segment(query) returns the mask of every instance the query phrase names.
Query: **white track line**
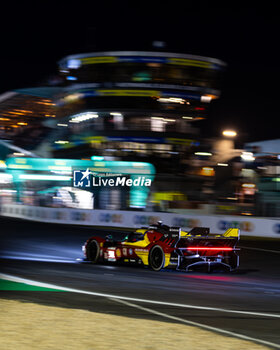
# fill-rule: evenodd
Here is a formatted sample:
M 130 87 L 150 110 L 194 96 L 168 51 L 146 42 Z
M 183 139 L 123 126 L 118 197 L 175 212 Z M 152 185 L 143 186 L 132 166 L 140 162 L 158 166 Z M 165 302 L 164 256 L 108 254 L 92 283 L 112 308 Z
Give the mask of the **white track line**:
M 220 328 L 214 327 L 199 323 L 191 321 L 174 316 L 170 315 L 160 312 L 147 308 L 132 303 L 126 302 L 128 301 L 113 298 L 109 298 L 109 299 L 114 301 L 140 310 L 149 313 L 166 318 L 182 323 L 189 325 L 198 327 L 209 331 L 213 331 L 224 335 L 233 337 L 248 341 L 253 341 L 253 342 L 265 345 L 271 346 L 275 348 L 280 349 L 280 345 L 274 343 L 259 339 L 251 337 L 237 333 L 225 330 Z
M 32 280 L 27 279 L 5 274 L 0 274 L 0 278 L 16 282 L 28 284 L 37 286 L 45 288 L 59 289 L 64 291 L 77 293 L 95 296 L 108 298 L 112 298 L 116 299 L 149 304 L 169 306 L 201 310 L 209 311 L 213 311 L 227 313 L 240 314 L 244 315 L 253 316 L 273 318 L 280 318 L 280 314 L 265 313 L 259 312 L 255 312 L 243 310 L 236 310 L 220 308 L 211 307 L 195 305 L 174 303 L 161 301 L 151 300 L 121 296 L 104 293 L 100 293 L 96 292 L 88 291 L 65 287 L 52 284 L 39 282 Z
M 3 259 L 15 260 L 24 261 L 31 261 L 44 262 L 48 262 L 67 263 L 77 263 L 77 260 L 73 259 L 65 259 L 51 258 L 37 257 L 39 258 L 34 257 L 30 257 L 6 255 L 1 255 L 0 258 Z
M 274 343 L 233 332 L 199 323 L 187 320 L 150 309 L 128 302 L 133 301 L 144 303 L 164 305 L 179 307 L 207 310 L 225 312 L 253 315 L 269 317 L 275 317 L 280 318 L 280 315 L 274 314 L 259 313 L 244 311 L 240 311 L 206 307 L 172 303 L 157 301 L 151 301 L 143 299 L 131 298 L 127 297 L 110 295 L 110 294 L 92 292 L 59 286 L 53 284 L 43 283 L 32 280 L 27 279 L 5 274 L 0 274 L 0 278 L 16 282 L 48 288 L 59 289 L 65 291 L 96 296 L 103 297 L 149 313 L 157 315 L 166 318 L 179 322 L 190 325 L 202 328 L 207 330 L 212 331 L 229 336 L 265 345 L 280 349 L 280 345 Z

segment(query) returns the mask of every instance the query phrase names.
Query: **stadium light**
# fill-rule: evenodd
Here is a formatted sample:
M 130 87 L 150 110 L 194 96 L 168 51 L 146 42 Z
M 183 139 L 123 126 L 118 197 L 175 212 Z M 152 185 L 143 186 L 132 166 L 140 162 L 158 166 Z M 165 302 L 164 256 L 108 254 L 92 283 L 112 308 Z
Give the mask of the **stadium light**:
M 237 135 L 236 131 L 232 130 L 225 130 L 221 133 L 225 136 L 228 137 L 235 137 Z

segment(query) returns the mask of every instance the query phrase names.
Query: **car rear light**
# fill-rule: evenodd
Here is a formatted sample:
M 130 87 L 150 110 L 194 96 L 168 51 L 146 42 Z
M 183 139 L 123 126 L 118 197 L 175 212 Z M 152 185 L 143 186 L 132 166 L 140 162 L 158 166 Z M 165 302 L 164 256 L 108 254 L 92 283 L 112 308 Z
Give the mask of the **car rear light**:
M 187 247 L 188 250 L 195 250 L 193 251 L 203 250 L 220 251 L 231 251 L 234 249 L 231 247 L 209 247 L 205 246 L 205 247 L 200 246 L 198 247 Z

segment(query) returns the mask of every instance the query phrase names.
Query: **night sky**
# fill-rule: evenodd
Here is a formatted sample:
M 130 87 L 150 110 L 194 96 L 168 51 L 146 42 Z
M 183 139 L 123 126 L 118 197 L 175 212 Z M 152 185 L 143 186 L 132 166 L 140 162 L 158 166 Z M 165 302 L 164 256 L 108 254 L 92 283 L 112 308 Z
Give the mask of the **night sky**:
M 1 10 L 1 46 L 0 67 L 1 73 L 0 92 L 43 84 L 50 75 L 56 74 L 58 60 L 69 54 L 103 50 L 153 50 L 152 42 L 158 40 L 166 42 L 165 51 L 195 54 L 219 58 L 228 64 L 224 79 L 221 98 L 211 104 L 209 119 L 200 123 L 204 136 L 218 136 L 223 128 L 230 127 L 236 129 L 242 142 L 266 139 L 279 138 L 277 127 L 278 113 L 278 81 L 280 56 L 279 52 L 280 17 L 277 7 L 266 8 L 262 3 L 244 6 L 240 3 L 217 5 L 213 1 L 123 2 L 104 1 L 99 3 L 93 1 L 91 6 L 84 1 L 74 2 L 58 2 L 59 6 L 51 2 L 42 1 L 27 5 L 23 3 L 9 4 L 6 8 Z

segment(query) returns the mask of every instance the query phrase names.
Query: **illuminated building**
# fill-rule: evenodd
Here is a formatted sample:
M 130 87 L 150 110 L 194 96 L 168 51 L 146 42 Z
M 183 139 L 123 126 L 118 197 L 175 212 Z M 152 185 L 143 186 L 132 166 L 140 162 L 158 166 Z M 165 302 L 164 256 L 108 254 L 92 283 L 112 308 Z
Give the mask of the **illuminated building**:
M 169 174 L 182 176 L 171 184 L 176 186 L 170 190 L 177 191 L 185 181 L 184 175 L 188 166 L 187 160 L 193 155 L 200 143 L 197 124 L 207 116 L 209 103 L 220 96 L 220 85 L 225 65 L 222 61 L 212 58 L 182 54 L 159 52 L 119 51 L 117 52 L 99 52 L 67 56 L 58 62 L 60 75 L 64 83 L 59 86 L 46 88 L 22 89 L 17 91 L 23 102 L 14 103 L 17 107 L 32 112 L 21 115 L 20 121 L 13 115 L 14 120 L 19 127 L 17 137 L 13 139 L 16 144 L 37 154 L 42 157 L 89 159 L 93 156 L 103 157 L 107 160 L 148 162 L 155 166 L 157 174 Z M 11 103 L 16 96 L 12 96 L 0 103 L 0 117 L 7 118 L 16 109 Z M 24 126 L 17 123 L 34 123 L 33 114 L 40 122 L 40 127 L 36 124 L 38 136 L 33 135 L 31 140 L 29 130 Z M 39 135 L 39 130 L 43 127 L 45 131 Z M 38 105 L 40 111 L 36 112 Z
M 20 89 L 5 93 L 0 96 L 0 137 L 7 139 L 13 138 L 15 142 L 28 149 L 34 149 L 41 142 L 43 138 L 47 136 L 50 129 L 48 126 L 44 125 L 44 121 L 51 119 L 56 117 L 56 113 L 54 99 L 57 93 L 62 88 L 50 87 L 41 87 L 39 88 L 32 88 Z M 31 138 L 33 142 L 30 142 Z
M 225 64 L 219 60 L 196 56 L 155 52 L 100 52 L 102 53 L 85 54 L 68 56 L 59 62 L 60 72 L 65 80 L 64 94 L 56 102 L 58 107 L 57 116 L 60 131 L 52 141 L 55 157 L 65 157 L 71 151 L 72 156 L 81 157 L 87 157 L 93 154 L 131 160 L 140 157 L 157 164 L 160 169 L 160 163 L 164 164 L 171 159 L 179 164 L 193 146 L 198 145 L 198 135 L 193 123 L 206 117 L 209 103 L 213 99 L 218 98 L 220 94 L 219 87 L 221 76 Z M 67 141 L 66 143 L 56 141 Z

